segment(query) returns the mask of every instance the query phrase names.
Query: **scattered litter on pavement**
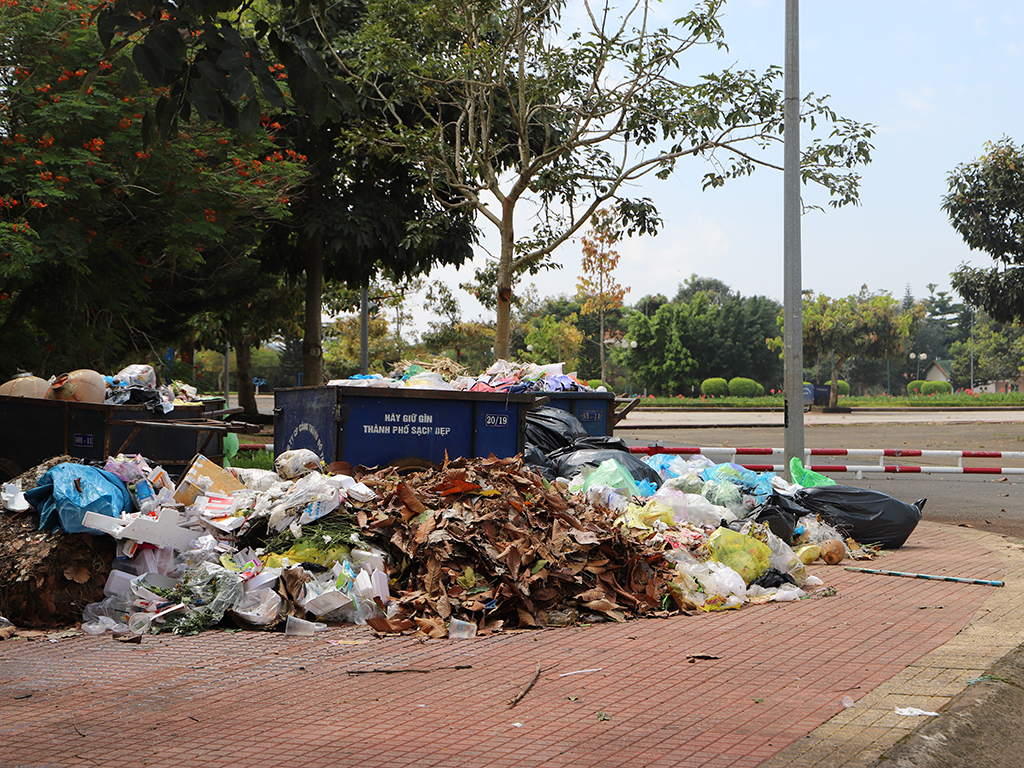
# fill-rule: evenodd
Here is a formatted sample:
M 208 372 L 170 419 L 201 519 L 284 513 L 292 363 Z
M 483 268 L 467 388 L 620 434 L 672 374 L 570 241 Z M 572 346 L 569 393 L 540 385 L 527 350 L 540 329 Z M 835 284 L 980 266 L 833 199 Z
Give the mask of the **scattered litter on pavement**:
M 590 669 L 585 669 L 562 673 L 557 676 L 560 677 L 565 677 L 580 674 L 592 673 L 593 672 L 602 671 L 603 668 L 592 668 Z
M 938 712 L 927 711 L 914 707 L 895 707 L 895 713 L 902 716 L 926 716 L 935 717 L 940 716 Z

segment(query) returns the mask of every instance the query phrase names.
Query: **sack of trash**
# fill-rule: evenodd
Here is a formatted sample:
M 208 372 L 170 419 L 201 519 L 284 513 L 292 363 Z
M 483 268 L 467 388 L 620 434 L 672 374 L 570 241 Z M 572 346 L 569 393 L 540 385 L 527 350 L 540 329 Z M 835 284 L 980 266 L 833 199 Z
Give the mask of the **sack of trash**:
M 922 509 L 926 500 L 922 499 L 912 504 L 905 503 L 878 491 L 839 485 L 804 488 L 796 492 L 794 499 L 798 504 L 832 524 L 847 536 L 865 544 L 876 545 L 889 549 L 899 548 L 905 543 L 922 517 Z
M 570 445 L 579 439 L 588 437 L 589 434 L 583 424 L 574 416 L 566 410 L 550 406 L 544 406 L 526 411 L 525 418 L 525 441 L 537 446 L 544 454 L 549 454 L 556 450 Z
M 556 453 L 550 456 L 559 475 L 568 478 L 573 478 L 585 467 L 598 467 L 608 459 L 612 459 L 629 473 L 635 482 L 650 481 L 655 490 L 661 486 L 661 476 L 641 459 L 631 453 L 613 449 L 582 449 Z M 601 481 L 607 485 L 612 484 Z

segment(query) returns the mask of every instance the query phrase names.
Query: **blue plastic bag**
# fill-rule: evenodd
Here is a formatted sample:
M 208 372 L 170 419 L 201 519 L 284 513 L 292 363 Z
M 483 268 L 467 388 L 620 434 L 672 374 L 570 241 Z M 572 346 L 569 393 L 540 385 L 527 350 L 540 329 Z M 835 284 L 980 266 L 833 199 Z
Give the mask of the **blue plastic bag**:
M 93 467 L 70 463 L 63 463 L 52 468 L 39 479 L 37 487 L 26 492 L 24 497 L 40 514 L 40 529 L 58 527 L 69 533 L 97 532 L 81 524 L 85 514 L 90 511 L 112 517 L 120 517 L 122 511 L 131 509 L 132 502 L 126 485 L 113 473 Z

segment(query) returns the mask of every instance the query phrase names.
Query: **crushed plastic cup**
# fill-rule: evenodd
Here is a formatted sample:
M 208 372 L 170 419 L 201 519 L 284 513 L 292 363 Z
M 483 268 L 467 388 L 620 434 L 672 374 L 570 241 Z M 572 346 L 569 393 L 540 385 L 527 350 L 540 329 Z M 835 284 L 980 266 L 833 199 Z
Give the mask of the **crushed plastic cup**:
M 312 636 L 317 632 L 327 630 L 327 625 L 322 622 L 312 622 L 289 615 L 286 620 L 285 635 L 290 636 L 296 636 L 305 637 Z
M 152 624 L 152 615 L 144 612 L 138 612 L 130 616 L 128 620 L 128 629 L 135 634 L 139 635 L 146 634 L 150 631 Z
M 450 622 L 448 635 L 450 639 L 471 639 L 475 637 L 477 632 L 477 627 L 476 623 L 463 621 L 453 617 Z

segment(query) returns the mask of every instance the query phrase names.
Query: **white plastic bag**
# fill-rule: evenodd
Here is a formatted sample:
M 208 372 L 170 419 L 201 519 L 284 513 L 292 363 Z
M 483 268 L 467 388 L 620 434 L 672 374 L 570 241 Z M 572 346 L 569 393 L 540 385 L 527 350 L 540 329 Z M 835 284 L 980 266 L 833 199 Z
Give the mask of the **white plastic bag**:
M 274 466 L 278 475 L 285 479 L 295 479 L 312 472 L 319 471 L 321 467 L 321 460 L 313 451 L 306 449 L 297 449 L 284 452 L 276 457 Z

